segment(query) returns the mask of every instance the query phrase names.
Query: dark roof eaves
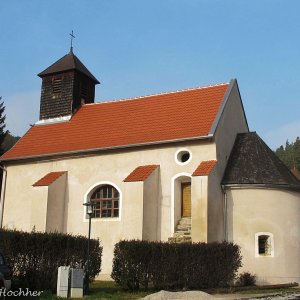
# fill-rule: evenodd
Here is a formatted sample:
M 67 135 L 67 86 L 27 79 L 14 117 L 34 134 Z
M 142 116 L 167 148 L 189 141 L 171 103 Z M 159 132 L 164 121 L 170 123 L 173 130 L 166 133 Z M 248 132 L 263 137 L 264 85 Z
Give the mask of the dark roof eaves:
M 42 78 L 43 77 L 47 75 L 58 73 L 59 73 L 65 70 L 69 70 L 67 69 L 61 70 L 57 72 L 47 71 L 50 70 L 61 61 L 65 59 L 70 53 L 69 53 L 65 55 L 53 63 L 48 67 L 41 72 L 37 74 L 38 76 Z M 75 64 L 73 59 L 73 64 L 72 68 L 68 68 L 70 69 L 75 68 Z
M 211 135 L 208 135 L 204 136 L 193 137 L 178 139 L 161 141 L 153 142 L 149 142 L 137 144 L 133 144 L 116 146 L 99 148 L 88 149 L 72 151 L 60 152 L 44 154 L 28 156 L 1 159 L 0 162 L 4 163 L 7 162 L 12 162 L 28 160 L 37 159 L 42 159 L 50 157 L 55 157 L 80 154 L 84 154 L 88 155 L 90 153 L 94 153 L 100 151 L 119 150 L 123 149 L 139 147 L 157 145 L 161 145 L 171 143 L 199 140 L 211 139 L 212 137 Z
M 61 73 L 70 71 L 75 70 L 80 73 L 83 74 L 94 81 L 97 84 L 101 83 L 96 79 L 96 78 L 85 66 L 76 55 L 72 52 L 70 52 L 55 62 L 47 68 L 38 74 L 38 76 L 42 78 L 49 75 L 59 74 Z M 71 55 L 72 63 L 68 65 L 70 66 L 59 68 L 61 69 L 56 70 L 52 70 L 54 66 L 68 57 L 70 55 Z
M 66 69 L 54 72 L 51 72 L 44 74 L 39 73 L 38 76 L 42 78 L 49 75 L 52 75 L 64 73 L 71 71 L 75 71 L 82 74 L 87 77 L 93 80 L 96 84 L 100 84 L 101 82 L 96 79 L 93 75 L 91 76 L 90 76 L 84 72 L 83 72 L 75 67 L 71 67 L 73 68 L 66 68 Z
M 297 185 L 281 184 L 277 184 L 255 183 L 223 183 L 222 181 L 221 186 L 227 188 L 239 188 L 243 189 L 250 188 L 265 188 L 280 189 L 284 189 L 295 190 L 300 191 L 300 184 L 299 186 Z

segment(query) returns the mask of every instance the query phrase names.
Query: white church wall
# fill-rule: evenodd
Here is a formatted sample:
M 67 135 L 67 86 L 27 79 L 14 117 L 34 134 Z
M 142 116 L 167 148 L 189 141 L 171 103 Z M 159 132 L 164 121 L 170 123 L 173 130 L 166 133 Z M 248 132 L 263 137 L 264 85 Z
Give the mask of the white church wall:
M 223 214 L 224 216 L 223 207 L 223 195 L 220 186 L 222 178 L 218 173 L 218 166 L 216 166 L 209 175 L 207 179 L 208 183 L 207 184 L 208 195 L 207 198 L 208 208 L 207 233 L 208 237 L 207 242 L 223 241 L 225 239 L 224 230 L 224 223 Z
M 247 271 L 257 275 L 258 283 L 263 284 L 268 284 L 296 282 L 300 283 L 300 267 L 299 263 L 300 257 L 300 193 L 293 192 L 286 190 L 279 190 L 266 188 L 262 189 L 237 188 L 227 190 L 228 200 L 228 239 L 236 243 L 241 246 L 241 253 L 243 257 L 243 266 L 239 272 Z M 268 254 L 259 254 L 257 237 L 260 234 L 270 235 Z
M 30 221 L 30 228 L 29 230 L 41 231 L 45 231 L 46 229 L 47 212 L 48 196 L 48 187 L 44 186 L 42 187 L 38 187 L 41 189 L 35 191 L 35 195 L 31 199 L 30 208 L 31 206 Z M 13 220 L 11 222 L 15 223 Z M 24 206 L 23 209 L 24 211 Z M 19 219 L 18 222 L 19 224 Z
M 27 165 L 17 165 L 8 167 L 5 198 L 4 205 L 4 210 L 2 224 L 4 228 L 14 229 L 28 231 L 35 229 L 38 231 L 44 231 L 46 223 L 46 213 L 48 193 L 48 187 L 43 187 L 35 188 L 31 185 L 46 174 L 41 167 L 36 164 L 29 164 Z
M 160 229 L 161 224 L 158 223 L 159 217 L 159 207 L 161 199 L 161 188 L 162 190 L 160 179 L 160 170 L 158 166 L 150 175 L 144 182 L 143 199 L 143 227 L 142 225 L 143 230 L 142 239 L 144 240 L 155 241 L 160 239 L 158 236 Z
M 123 239 L 137 239 L 141 240 L 143 235 L 143 222 L 144 200 L 144 182 L 129 182 L 125 183 L 124 189 L 124 195 L 122 205 L 122 212 L 121 219 L 122 229 L 121 234 Z
M 46 214 L 46 232 L 52 232 L 56 231 L 59 232 L 63 232 L 65 209 L 67 198 L 66 199 L 67 193 L 66 189 L 67 185 L 67 173 L 65 173 L 52 183 L 48 188 L 48 196 Z M 42 188 L 40 187 L 36 187 L 35 189 Z
M 208 184 L 207 180 L 207 176 L 197 176 L 192 178 L 191 192 L 192 196 L 192 242 L 208 242 L 208 217 L 207 188 Z
M 237 83 L 233 82 L 227 101 L 215 132 L 215 139 L 218 163 L 209 177 L 208 182 L 208 219 L 208 242 L 217 241 L 221 241 L 225 239 L 224 223 L 223 212 L 224 208 L 223 199 L 223 193 L 221 187 L 221 183 L 229 157 L 237 134 L 240 133 L 249 131 L 238 88 Z
M 217 155 L 218 165 L 218 171 L 222 177 L 226 167 L 228 159 L 235 141 L 237 134 L 249 131 L 240 96 L 237 84 L 234 83 L 231 90 L 227 101 L 215 132 L 215 138 Z
M 92 189 L 102 184 L 107 183 L 114 185 L 119 191 L 121 196 L 121 209 L 119 218 L 97 219 L 92 220 L 92 238 L 99 238 L 103 247 L 102 274 L 106 276 L 110 276 L 113 253 L 113 245 L 121 239 L 132 237 L 142 238 L 142 234 L 143 202 L 138 202 L 143 196 L 143 183 L 130 183 L 122 181 L 138 166 L 152 164 L 160 165 L 160 190 L 156 191 L 160 196 L 158 203 L 157 222 L 158 226 L 157 239 L 166 241 L 172 235 L 171 220 L 175 209 L 172 196 L 172 178 L 178 174 L 183 173 L 192 174 L 202 160 L 215 159 L 215 146 L 213 142 L 202 141 L 152 147 L 129 149 L 122 151 L 108 152 L 103 154 L 52 160 L 36 163 L 29 163 L 21 165 L 7 165 L 8 172 L 7 185 L 4 207 L 3 226 L 7 227 L 10 223 L 11 227 L 28 231 L 32 231 L 31 211 L 43 210 L 43 214 L 38 214 L 41 219 L 46 220 L 46 209 L 47 201 L 43 207 L 43 201 L 47 199 L 47 187 L 33 188 L 32 184 L 50 172 L 57 171 L 67 171 L 68 175 L 64 219 L 64 233 L 88 235 L 88 223 L 85 217 L 83 205 Z M 192 153 L 192 159 L 185 165 L 178 164 L 174 158 L 175 153 L 183 147 L 187 149 Z M 45 231 L 45 223 L 42 227 L 36 222 L 37 230 Z M 147 235 L 153 239 L 152 232 Z M 129 184 L 133 188 L 128 188 Z M 45 188 L 45 193 L 41 192 Z

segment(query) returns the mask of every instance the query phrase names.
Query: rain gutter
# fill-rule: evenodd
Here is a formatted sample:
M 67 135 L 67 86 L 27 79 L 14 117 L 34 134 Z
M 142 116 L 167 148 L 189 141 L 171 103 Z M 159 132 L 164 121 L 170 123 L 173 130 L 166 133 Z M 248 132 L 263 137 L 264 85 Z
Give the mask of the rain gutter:
M 85 150 L 70 151 L 64 152 L 60 152 L 44 154 L 39 155 L 25 156 L 3 159 L 1 159 L 1 162 L 15 161 L 31 159 L 37 159 L 41 158 L 42 159 L 48 157 L 56 156 L 73 155 L 81 154 L 84 155 L 89 154 L 94 152 L 124 149 L 147 146 L 158 145 L 181 142 L 190 141 L 200 140 L 211 139 L 213 138 L 213 135 L 209 134 L 205 136 L 201 136 L 185 138 L 171 140 L 152 142 L 143 143 L 137 144 L 133 144 L 117 146 L 98 148 L 91 149 Z

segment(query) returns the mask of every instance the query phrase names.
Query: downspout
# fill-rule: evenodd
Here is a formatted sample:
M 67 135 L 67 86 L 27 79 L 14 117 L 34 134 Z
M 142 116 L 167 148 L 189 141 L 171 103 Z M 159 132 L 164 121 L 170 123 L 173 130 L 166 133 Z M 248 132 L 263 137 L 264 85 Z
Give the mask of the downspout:
M 227 213 L 227 197 L 226 188 L 223 184 L 222 186 L 223 195 L 224 203 L 224 212 L 223 210 L 224 218 L 224 240 L 227 241 L 228 241 L 228 230 Z
M 0 164 L 0 168 L 3 170 L 2 185 L 0 201 L 0 228 L 2 228 L 3 219 L 4 207 L 5 192 L 6 188 L 6 187 L 7 169 Z

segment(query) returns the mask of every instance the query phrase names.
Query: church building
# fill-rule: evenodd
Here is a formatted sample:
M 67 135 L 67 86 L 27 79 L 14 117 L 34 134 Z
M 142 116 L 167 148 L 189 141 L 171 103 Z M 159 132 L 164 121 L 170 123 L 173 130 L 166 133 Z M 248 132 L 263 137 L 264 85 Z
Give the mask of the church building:
M 99 238 L 103 247 L 102 268 L 99 278 L 109 278 L 111 272 L 114 245 L 122 239 L 132 239 L 173 242 L 197 242 L 232 241 L 240 245 L 243 258 L 243 266 L 240 271 L 247 271 L 257 275 L 258 283 L 277 283 L 300 282 L 300 183 L 254 131 L 250 133 L 236 79 L 224 83 L 127 99 L 95 103 L 95 87 L 99 82 L 72 51 L 40 73 L 42 83 L 39 119 L 18 142 L 15 146 L 0 158 L 5 169 L 0 206 L 0 221 L 3 228 L 27 231 L 56 232 L 87 235 L 89 222 L 85 204 L 91 200 L 94 204 L 91 228 L 91 238 Z

